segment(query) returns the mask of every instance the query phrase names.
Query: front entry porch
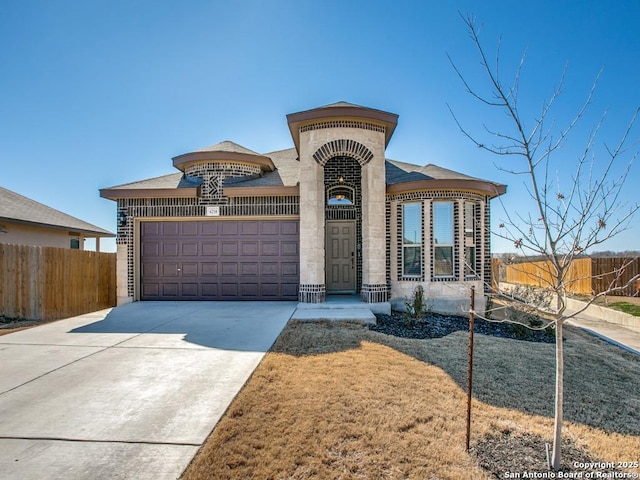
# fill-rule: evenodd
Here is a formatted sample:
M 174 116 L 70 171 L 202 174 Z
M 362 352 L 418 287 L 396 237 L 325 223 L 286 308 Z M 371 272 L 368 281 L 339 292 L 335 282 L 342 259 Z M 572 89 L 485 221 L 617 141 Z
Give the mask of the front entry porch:
M 313 304 L 309 303 L 299 303 L 291 318 L 292 320 L 309 321 L 317 321 L 321 320 L 336 321 L 350 321 L 361 322 L 367 324 L 376 324 L 375 313 L 391 315 L 391 306 L 390 302 L 369 303 L 361 301 L 360 296 L 356 294 L 350 295 L 326 295 L 326 302 Z

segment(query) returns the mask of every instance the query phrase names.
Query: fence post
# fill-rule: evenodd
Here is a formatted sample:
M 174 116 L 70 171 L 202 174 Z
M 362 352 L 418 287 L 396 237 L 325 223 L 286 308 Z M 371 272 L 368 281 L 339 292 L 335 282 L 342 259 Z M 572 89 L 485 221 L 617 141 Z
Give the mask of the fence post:
M 467 394 L 467 405 L 466 428 L 466 451 L 469 452 L 470 440 L 471 405 L 472 399 L 472 385 L 473 363 L 473 353 L 474 331 L 475 305 L 475 288 L 473 285 L 471 288 L 470 310 L 469 325 L 469 338 L 468 361 L 468 371 Z

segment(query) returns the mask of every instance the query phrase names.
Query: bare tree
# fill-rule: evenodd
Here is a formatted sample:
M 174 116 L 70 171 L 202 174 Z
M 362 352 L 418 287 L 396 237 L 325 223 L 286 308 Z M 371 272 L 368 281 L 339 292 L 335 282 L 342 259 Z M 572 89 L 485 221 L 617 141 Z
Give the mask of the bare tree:
M 636 144 L 629 139 L 639 111 L 637 107 L 631 120 L 615 145 L 598 148 L 596 142 L 606 114 L 591 130 L 576 157 L 575 169 L 571 179 L 560 179 L 554 162 L 560 159 L 558 154 L 592 102 L 600 74 L 596 78 L 592 88 L 578 113 L 563 127 L 557 126 L 552 117 L 553 108 L 562 93 L 564 74 L 537 116 L 525 120 L 519 109 L 519 86 L 524 60 L 524 55 L 508 84 L 501 79 L 499 47 L 494 61 L 490 62 L 479 39 L 480 29 L 473 17 L 465 17 L 464 21 L 479 56 L 483 79 L 488 82 L 488 88 L 481 93 L 473 87 L 449 56 L 450 61 L 468 93 L 483 105 L 506 115 L 507 122 L 497 129 L 484 125 L 484 131 L 477 135 L 464 127 L 449 106 L 460 131 L 479 148 L 499 157 L 511 159 L 507 168 L 498 166 L 501 170 L 526 179 L 527 192 L 532 201 L 532 213 L 514 212 L 504 208 L 506 218 L 494 235 L 510 241 L 522 254 L 545 258 L 544 271 L 538 280 L 549 295 L 525 299 L 529 309 L 547 314 L 555 331 L 556 368 L 555 383 L 555 410 L 552 467 L 558 471 L 561 460 L 561 433 L 563 418 L 563 326 L 566 320 L 580 313 L 599 297 L 624 288 L 635 281 L 636 277 L 620 286 L 622 269 L 615 272 L 607 290 L 598 293 L 579 311 L 567 313 L 568 270 L 575 256 L 588 254 L 590 250 L 627 229 L 634 214 L 640 206 L 627 204 L 621 200 L 621 191 L 627 177 L 632 160 L 638 155 L 630 149 Z M 625 159 L 629 161 L 620 173 L 615 173 L 617 162 Z M 565 164 L 570 155 L 564 155 L 561 160 Z M 550 297 L 556 305 L 548 308 Z

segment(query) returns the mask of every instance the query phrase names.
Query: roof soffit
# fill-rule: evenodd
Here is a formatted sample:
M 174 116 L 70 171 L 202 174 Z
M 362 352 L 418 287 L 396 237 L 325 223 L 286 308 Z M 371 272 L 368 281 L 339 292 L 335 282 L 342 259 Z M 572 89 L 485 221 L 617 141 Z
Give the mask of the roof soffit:
M 120 189 L 108 188 L 100 190 L 100 197 L 115 201 L 119 199 L 130 198 L 197 198 L 200 194 L 200 186 L 196 187 L 174 188 L 142 188 Z

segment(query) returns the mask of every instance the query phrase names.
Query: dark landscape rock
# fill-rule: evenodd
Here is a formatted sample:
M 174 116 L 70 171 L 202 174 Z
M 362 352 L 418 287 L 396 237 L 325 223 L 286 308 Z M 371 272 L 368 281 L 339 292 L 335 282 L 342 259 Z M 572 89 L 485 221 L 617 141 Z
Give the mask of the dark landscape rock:
M 368 327 L 372 330 L 382 333 L 399 337 L 420 339 L 431 338 L 439 338 L 457 331 L 469 331 L 469 320 L 463 317 L 451 315 L 444 315 L 436 313 L 431 313 L 421 319 L 415 320 L 408 318 L 406 314 L 392 311 L 392 315 L 376 314 L 377 324 Z M 536 342 L 553 343 L 556 337 L 543 330 L 529 330 L 509 323 L 497 322 L 490 322 L 477 318 L 474 322 L 474 332 L 491 336 Z

